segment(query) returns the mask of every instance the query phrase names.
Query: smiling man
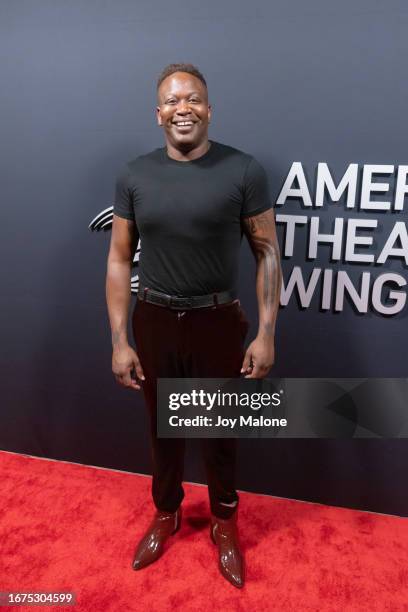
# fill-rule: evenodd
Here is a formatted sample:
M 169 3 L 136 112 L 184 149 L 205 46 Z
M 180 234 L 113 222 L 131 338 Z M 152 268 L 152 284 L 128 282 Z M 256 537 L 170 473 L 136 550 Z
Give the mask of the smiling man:
M 278 245 L 265 172 L 253 156 L 208 138 L 208 127 L 211 117 L 206 81 L 198 69 L 190 64 L 170 64 L 160 75 L 157 87 L 157 123 L 163 128 L 165 146 L 130 161 L 117 179 L 112 233 L 107 269 L 106 292 L 113 344 L 112 369 L 118 383 L 137 391 L 142 388 L 149 413 L 153 469 L 152 491 L 156 512 L 145 534 L 137 546 L 132 564 L 134 569 L 141 569 L 159 558 L 169 537 L 180 529 L 185 439 L 157 438 L 156 388 L 157 378 L 200 378 L 265 377 L 274 363 L 274 333 L 280 293 L 281 275 Z M 224 577 L 236 587 L 244 585 L 244 564 L 237 532 L 238 495 L 235 486 L 236 439 L 201 439 L 207 478 L 211 511 L 210 537 L 218 549 L 219 568 Z M 259 315 L 259 326 L 256 338 L 244 350 L 244 343 L 249 325 L 237 296 L 239 247 L 245 232 L 256 260 L 256 287 Z M 141 240 L 139 271 L 140 284 L 132 321 L 137 352 L 129 345 L 127 331 L 132 260 L 140 236 Z

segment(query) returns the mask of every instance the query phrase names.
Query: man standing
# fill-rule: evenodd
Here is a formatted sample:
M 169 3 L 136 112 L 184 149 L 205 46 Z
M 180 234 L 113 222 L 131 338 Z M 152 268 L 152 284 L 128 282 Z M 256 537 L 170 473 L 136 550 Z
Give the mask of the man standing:
M 150 525 L 137 547 L 132 566 L 138 570 L 158 559 L 168 538 L 180 528 L 185 439 L 157 438 L 156 383 L 159 377 L 232 378 L 243 374 L 248 378 L 264 378 L 274 363 L 274 332 L 279 301 L 281 277 L 278 243 L 265 172 L 253 157 L 236 149 L 208 139 L 208 127 L 211 117 L 206 81 L 198 69 L 190 64 L 171 64 L 165 68 L 158 80 L 157 122 L 163 128 L 166 146 L 130 161 L 117 180 L 112 233 L 107 269 L 106 292 L 113 344 L 112 370 L 119 384 L 137 390 L 142 388 L 149 411 L 153 469 L 152 491 L 156 512 Z M 210 537 L 217 546 L 220 572 L 236 587 L 244 585 L 244 566 L 237 533 L 237 508 L 239 499 L 235 487 L 236 439 L 201 439 L 207 478 L 211 511 Z M 244 344 L 249 324 L 236 296 L 239 247 L 244 231 L 256 260 L 256 287 L 259 315 L 259 333 L 245 351 Z M 139 237 L 141 238 L 140 283 L 132 321 L 137 353 L 130 347 L 127 337 L 131 268 Z

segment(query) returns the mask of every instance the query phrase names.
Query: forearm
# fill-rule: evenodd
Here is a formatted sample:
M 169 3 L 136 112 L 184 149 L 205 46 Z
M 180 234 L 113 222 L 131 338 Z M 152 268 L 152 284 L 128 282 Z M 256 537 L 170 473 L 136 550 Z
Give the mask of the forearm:
M 258 240 L 259 248 L 256 257 L 257 270 L 256 271 L 256 289 L 258 305 L 259 323 L 258 336 L 268 339 L 273 340 L 275 335 L 276 320 L 278 311 L 282 278 L 279 252 L 277 246 L 269 241 L 265 240 Z
M 128 316 L 130 301 L 131 261 L 117 261 L 108 259 L 106 281 L 106 298 L 112 337 L 112 344 L 113 348 L 122 345 L 128 344 L 127 330 Z

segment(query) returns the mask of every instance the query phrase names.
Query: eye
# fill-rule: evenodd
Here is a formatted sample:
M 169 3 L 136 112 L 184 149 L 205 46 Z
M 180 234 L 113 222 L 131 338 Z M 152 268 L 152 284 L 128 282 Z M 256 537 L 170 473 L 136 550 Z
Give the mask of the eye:
M 170 100 L 166 100 L 165 104 L 174 104 L 176 103 L 175 99 L 168 99 Z
M 200 99 L 196 98 L 192 98 L 191 97 L 190 102 L 195 103 L 200 103 Z

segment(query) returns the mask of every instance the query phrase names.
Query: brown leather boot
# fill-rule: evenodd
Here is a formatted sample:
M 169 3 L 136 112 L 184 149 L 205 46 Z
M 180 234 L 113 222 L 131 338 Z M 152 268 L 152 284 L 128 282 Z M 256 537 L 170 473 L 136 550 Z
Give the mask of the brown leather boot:
M 153 519 L 145 534 L 138 545 L 133 559 L 132 566 L 134 570 L 139 570 L 156 561 L 162 555 L 164 544 L 170 535 L 174 534 L 180 529 L 182 512 L 181 507 L 174 513 L 169 513 L 160 511 L 156 511 Z
M 218 548 L 219 558 L 219 568 L 223 576 L 232 584 L 236 587 L 241 588 L 244 586 L 244 560 L 239 547 L 238 535 L 236 522 L 237 520 L 237 511 L 230 519 L 221 519 L 213 515 L 211 517 L 211 523 L 210 534 L 211 538 Z

